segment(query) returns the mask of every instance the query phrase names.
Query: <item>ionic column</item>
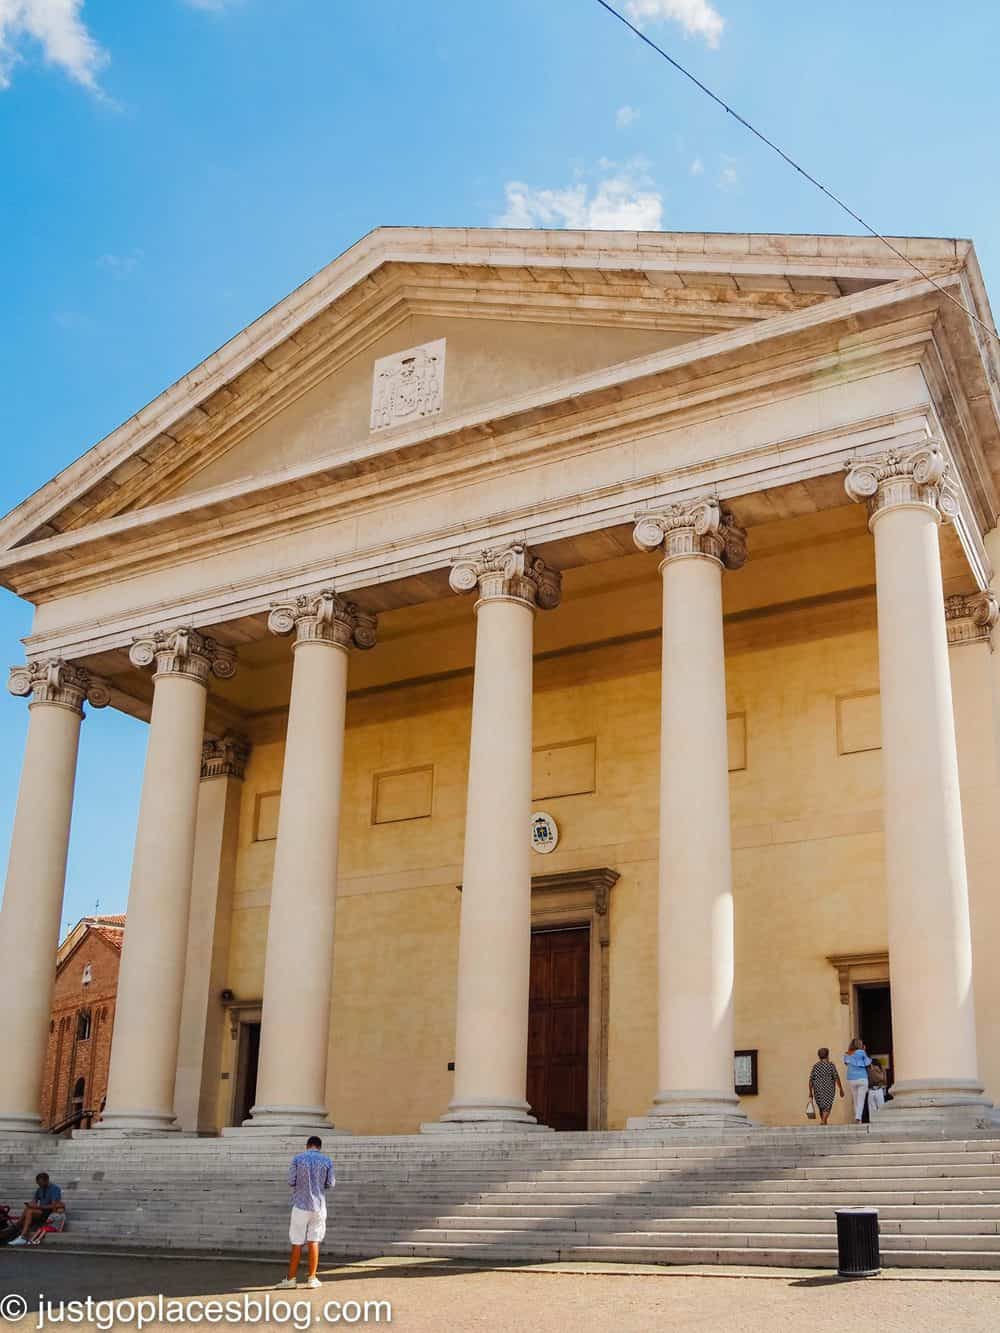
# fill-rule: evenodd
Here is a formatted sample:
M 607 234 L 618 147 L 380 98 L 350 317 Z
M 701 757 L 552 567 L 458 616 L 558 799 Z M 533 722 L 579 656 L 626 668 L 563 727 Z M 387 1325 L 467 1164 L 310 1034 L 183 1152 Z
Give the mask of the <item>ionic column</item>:
M 0 921 L 0 975 L 3 985 L 3 1016 L 0 1025 L 0 1132 L 40 1130 L 40 1099 L 58 947 L 80 727 L 85 700 L 95 707 L 105 707 L 110 697 L 104 685 L 82 668 L 57 659 L 10 669 L 9 690 L 17 696 L 33 695 Z
M 991 624 L 991 678 L 993 729 L 998 769 L 1000 769 L 1000 621 L 994 620 Z M 1000 603 L 1000 526 L 985 534 L 984 543 L 993 571 L 990 589 L 995 603 Z
M 175 1114 L 182 1131 L 216 1134 L 219 1128 L 219 1075 L 227 1015 L 217 999 L 226 982 L 229 957 L 243 781 L 251 747 L 246 737 L 229 731 L 220 738 L 209 738 L 203 742 L 182 1007 L 174 1101 Z
M 526 1099 L 531 909 L 530 821 L 531 809 L 533 621 L 536 608 L 553 609 L 560 599 L 560 576 L 520 544 L 454 564 L 450 579 L 453 590 L 463 593 L 478 590 L 475 665 L 458 961 L 454 1096 L 442 1121 L 422 1127 L 429 1130 L 481 1126 L 484 1122 L 519 1129 L 538 1127 Z
M 845 483 L 849 497 L 867 504 L 875 543 L 882 728 L 889 949 L 892 989 L 895 1083 L 887 1112 L 984 1106 L 983 1089 L 978 1076 L 967 877 L 938 532 L 941 519 L 955 514 L 956 504 L 945 458 L 934 444 L 885 452 L 852 463 Z
M 230 678 L 235 672 L 235 654 L 193 629 L 159 631 L 134 643 L 129 656 L 135 667 L 155 666 L 153 700 L 129 894 L 110 1063 L 107 1107 L 98 1126 L 102 1129 L 175 1130 L 173 1100 L 180 1025 L 208 677 Z
M 297 1130 L 314 1127 L 330 1130 L 326 1093 L 340 811 L 349 648 L 374 646 L 377 620 L 328 590 L 272 607 L 268 627 L 279 636 L 295 632 L 293 667 L 266 948 L 260 1055 L 255 1106 L 247 1126 Z
M 662 642 L 658 925 L 659 1002 L 658 1017 L 658 1088 L 649 1114 L 628 1121 L 629 1128 L 662 1128 L 668 1125 L 746 1127 L 747 1121 L 733 1088 L 734 921 L 731 860 L 722 594 L 722 570 L 740 568 L 746 559 L 746 535 L 712 497 L 671 506 L 664 513 L 644 515 L 637 521 L 633 539 L 642 550 L 662 549 Z

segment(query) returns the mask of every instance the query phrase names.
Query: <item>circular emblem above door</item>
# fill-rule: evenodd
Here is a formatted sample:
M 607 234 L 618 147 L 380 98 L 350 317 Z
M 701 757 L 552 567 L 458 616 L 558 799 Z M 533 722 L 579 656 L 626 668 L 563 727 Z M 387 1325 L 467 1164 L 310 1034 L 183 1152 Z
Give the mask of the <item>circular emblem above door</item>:
M 559 831 L 554 819 L 546 813 L 538 812 L 532 815 L 531 824 L 531 844 L 534 851 L 545 854 L 552 852 L 558 844 L 559 838 Z

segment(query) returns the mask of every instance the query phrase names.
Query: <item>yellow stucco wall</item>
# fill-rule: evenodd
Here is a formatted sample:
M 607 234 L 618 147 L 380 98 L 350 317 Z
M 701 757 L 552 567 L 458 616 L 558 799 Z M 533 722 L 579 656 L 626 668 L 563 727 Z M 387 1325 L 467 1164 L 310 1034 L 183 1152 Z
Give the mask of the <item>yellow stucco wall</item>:
M 746 716 L 746 768 L 730 775 L 736 916 L 736 1046 L 759 1050 L 760 1095 L 745 1102 L 750 1116 L 765 1123 L 801 1123 L 807 1074 L 819 1044 L 843 1050 L 851 1020 L 826 955 L 883 951 L 888 947 L 881 833 L 881 764 L 877 728 L 866 735 L 874 748 L 841 754 L 837 698 L 864 697 L 879 686 L 873 599 L 863 592 L 844 606 L 807 606 L 727 621 L 728 710 Z M 450 1096 L 463 827 L 472 681 L 461 668 L 438 680 L 366 691 L 349 699 L 328 1094 L 334 1120 L 358 1133 L 406 1132 L 440 1115 Z M 610 865 L 621 874 L 611 896 L 608 1122 L 612 1128 L 646 1109 L 655 1090 L 656 957 L 655 952 L 659 649 L 655 625 L 617 640 L 599 633 L 609 622 L 593 618 L 599 598 L 575 598 L 564 607 L 563 642 L 608 640 L 585 650 L 556 649 L 535 661 L 535 746 L 596 737 L 596 792 L 539 801 L 557 820 L 562 837 L 555 853 L 534 859 L 537 873 Z M 974 646 L 954 677 L 970 844 L 970 877 L 982 993 L 980 1009 L 984 1073 L 1000 1093 L 1000 1068 L 988 1036 L 1000 997 L 987 963 L 1000 935 L 989 812 L 999 798 L 992 751 L 970 718 L 989 716 L 988 676 Z M 273 841 L 253 841 L 258 797 L 280 788 L 281 741 L 273 738 L 254 748 L 244 788 L 228 983 L 240 999 L 260 997 Z M 386 824 L 372 824 L 372 775 L 433 765 L 431 816 Z

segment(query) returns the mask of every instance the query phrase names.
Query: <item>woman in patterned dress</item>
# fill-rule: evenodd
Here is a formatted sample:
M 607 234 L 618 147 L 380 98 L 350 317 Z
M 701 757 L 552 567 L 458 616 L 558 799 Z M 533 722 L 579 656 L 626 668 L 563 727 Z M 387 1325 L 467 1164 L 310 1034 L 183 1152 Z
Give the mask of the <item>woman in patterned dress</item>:
M 818 1112 L 822 1125 L 827 1125 L 834 1100 L 835 1090 L 839 1091 L 841 1098 L 845 1095 L 838 1069 L 829 1059 L 829 1048 L 823 1047 L 817 1051 L 818 1061 L 812 1068 L 809 1077 L 809 1096 Z

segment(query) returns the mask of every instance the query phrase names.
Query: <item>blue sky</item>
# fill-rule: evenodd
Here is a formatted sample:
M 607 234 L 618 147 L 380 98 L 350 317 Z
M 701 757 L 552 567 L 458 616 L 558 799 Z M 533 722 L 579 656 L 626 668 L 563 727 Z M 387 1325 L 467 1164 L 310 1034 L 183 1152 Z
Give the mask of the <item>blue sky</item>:
M 7 330 L 0 362 L 1 508 L 7 510 L 365 232 L 380 224 L 661 226 L 670 230 L 851 232 L 847 219 L 590 0 L 421 0 L 0 0 L 0 270 Z M 634 0 L 630 10 L 644 28 L 884 232 L 972 236 L 994 295 L 1000 291 L 1000 170 L 998 164 L 1000 9 L 992 0 L 966 0 L 947 11 L 932 2 L 804 4 L 799 0 Z M 64 919 L 124 907 L 145 740 L 143 725 L 105 711 L 84 723 Z M 0 847 L 8 844 L 27 718 L 23 700 L 0 698 Z M 30 625 L 30 608 L 0 591 L 0 637 L 13 664 Z

